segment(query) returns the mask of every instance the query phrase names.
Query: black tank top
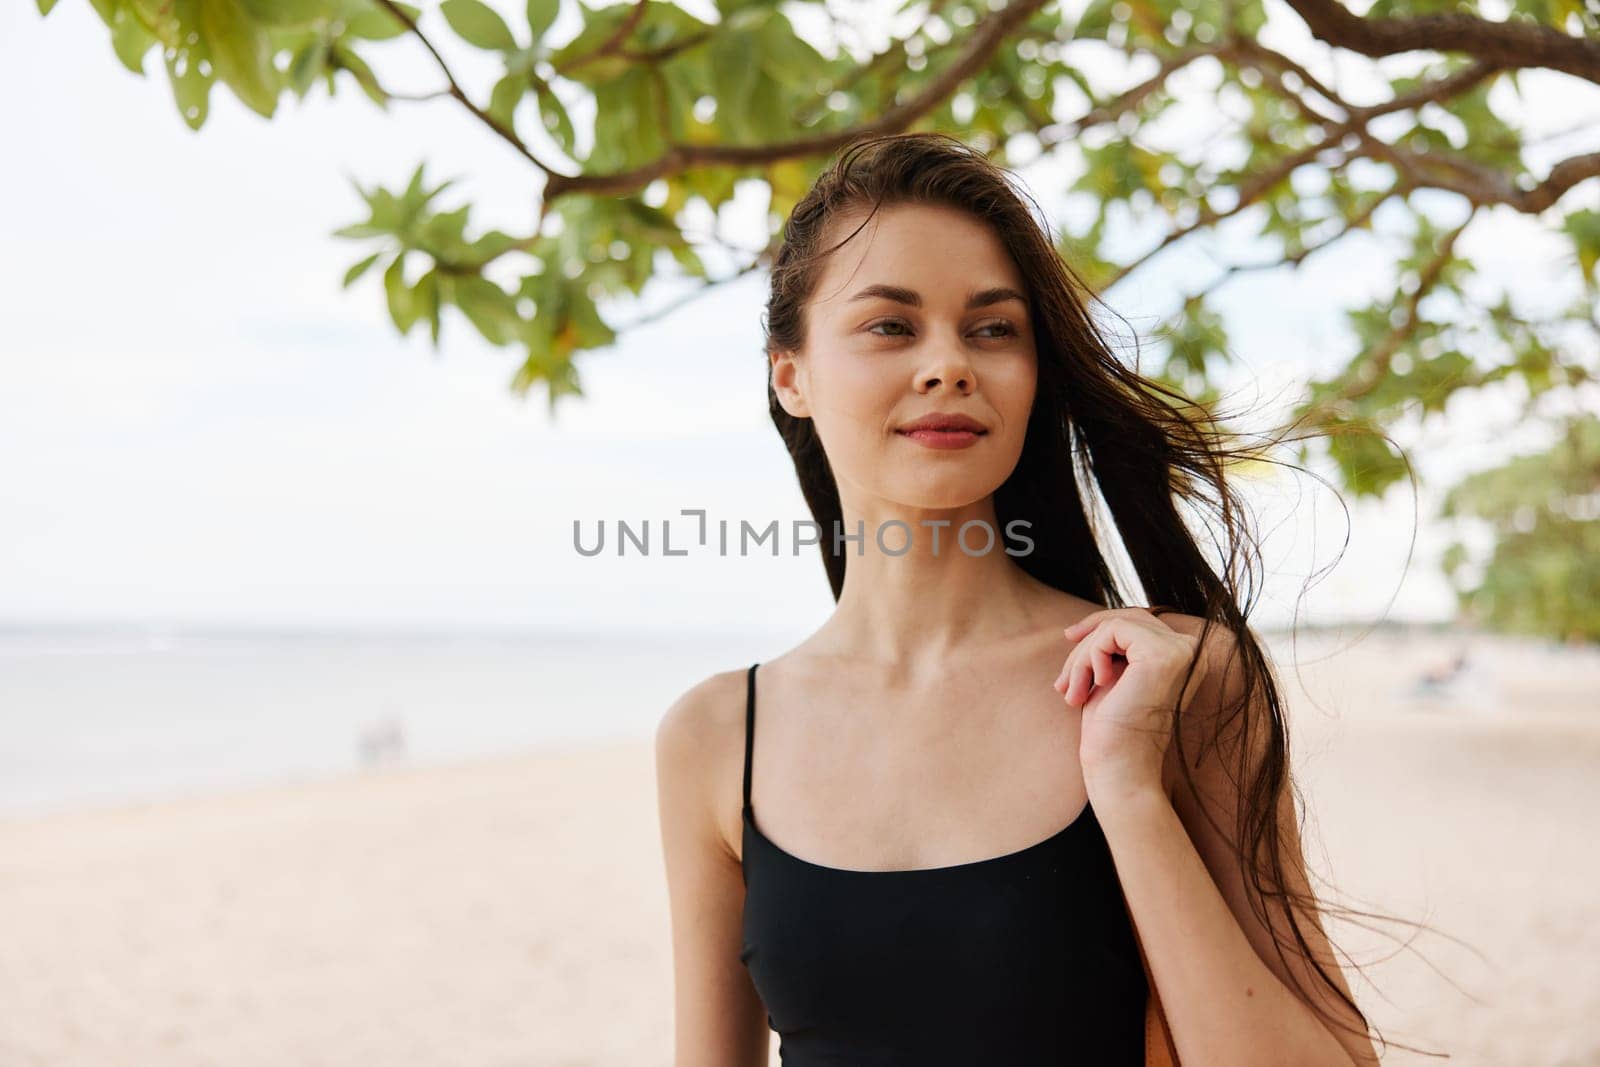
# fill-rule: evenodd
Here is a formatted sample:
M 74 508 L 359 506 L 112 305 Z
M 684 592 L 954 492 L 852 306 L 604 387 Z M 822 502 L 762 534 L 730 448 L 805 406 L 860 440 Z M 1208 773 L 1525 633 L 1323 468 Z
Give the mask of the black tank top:
M 780 1061 L 793 1067 L 919 1065 L 1083 1065 L 1089 1067 L 1141 1067 L 1144 1061 L 1144 1013 L 1148 987 L 1108 844 L 1088 804 L 1073 822 L 1044 840 L 1010 854 L 952 866 L 868 872 L 820 865 L 790 855 L 761 834 L 751 804 L 756 663 L 748 671 L 742 845 L 745 896 L 740 956 L 765 1007 L 769 1026 L 780 1035 Z

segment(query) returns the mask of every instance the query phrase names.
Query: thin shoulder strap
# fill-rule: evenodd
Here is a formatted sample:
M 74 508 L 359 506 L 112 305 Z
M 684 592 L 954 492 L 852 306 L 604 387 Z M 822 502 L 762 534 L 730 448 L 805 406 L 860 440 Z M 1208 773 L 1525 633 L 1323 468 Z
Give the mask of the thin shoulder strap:
M 743 781 L 743 802 L 746 812 L 751 808 L 751 793 L 754 719 L 755 707 L 755 676 L 758 663 L 751 665 L 747 673 L 747 694 L 745 736 L 745 751 Z

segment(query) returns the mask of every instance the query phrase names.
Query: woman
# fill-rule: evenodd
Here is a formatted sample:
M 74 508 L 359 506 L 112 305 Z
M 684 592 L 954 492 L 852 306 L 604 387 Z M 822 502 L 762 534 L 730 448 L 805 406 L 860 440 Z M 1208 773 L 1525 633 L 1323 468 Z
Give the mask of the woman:
M 1175 505 L 1217 495 L 1231 547 L 1239 541 L 1215 430 L 1114 358 L 1086 311 L 1087 296 L 1002 170 L 950 137 L 915 133 L 852 143 L 792 212 L 775 262 L 766 317 L 770 407 L 816 521 L 837 608 L 818 630 L 787 653 L 703 680 L 666 711 L 656 735 L 660 813 L 674 940 L 677 1065 L 764 1065 L 772 1028 L 786 1064 L 1143 1064 L 1147 961 L 1178 1057 L 1189 1064 L 1376 1064 L 1372 1042 L 1317 919 L 1296 834 L 1281 708 L 1268 666 L 1229 585 L 1213 571 Z M 1170 612 L 1122 606 L 1084 497 L 1098 488 L 1144 590 Z

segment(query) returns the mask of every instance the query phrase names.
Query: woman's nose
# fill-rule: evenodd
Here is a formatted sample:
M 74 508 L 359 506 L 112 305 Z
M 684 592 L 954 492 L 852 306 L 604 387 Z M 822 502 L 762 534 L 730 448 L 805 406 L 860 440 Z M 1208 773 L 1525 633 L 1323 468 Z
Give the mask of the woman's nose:
M 973 369 L 968 361 L 953 357 L 928 367 L 918 373 L 918 389 L 923 392 L 929 392 L 944 387 L 952 387 L 963 395 L 970 394 L 975 384 Z

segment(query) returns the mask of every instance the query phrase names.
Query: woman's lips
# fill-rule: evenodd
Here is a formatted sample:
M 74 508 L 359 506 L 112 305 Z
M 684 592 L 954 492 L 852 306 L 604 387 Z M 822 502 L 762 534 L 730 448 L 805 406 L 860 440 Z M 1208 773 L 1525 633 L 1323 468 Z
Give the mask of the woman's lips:
M 913 440 L 925 447 L 936 449 L 959 449 L 968 447 L 977 442 L 984 435 L 970 430 L 950 430 L 919 429 L 908 431 L 897 431 L 903 436 Z

